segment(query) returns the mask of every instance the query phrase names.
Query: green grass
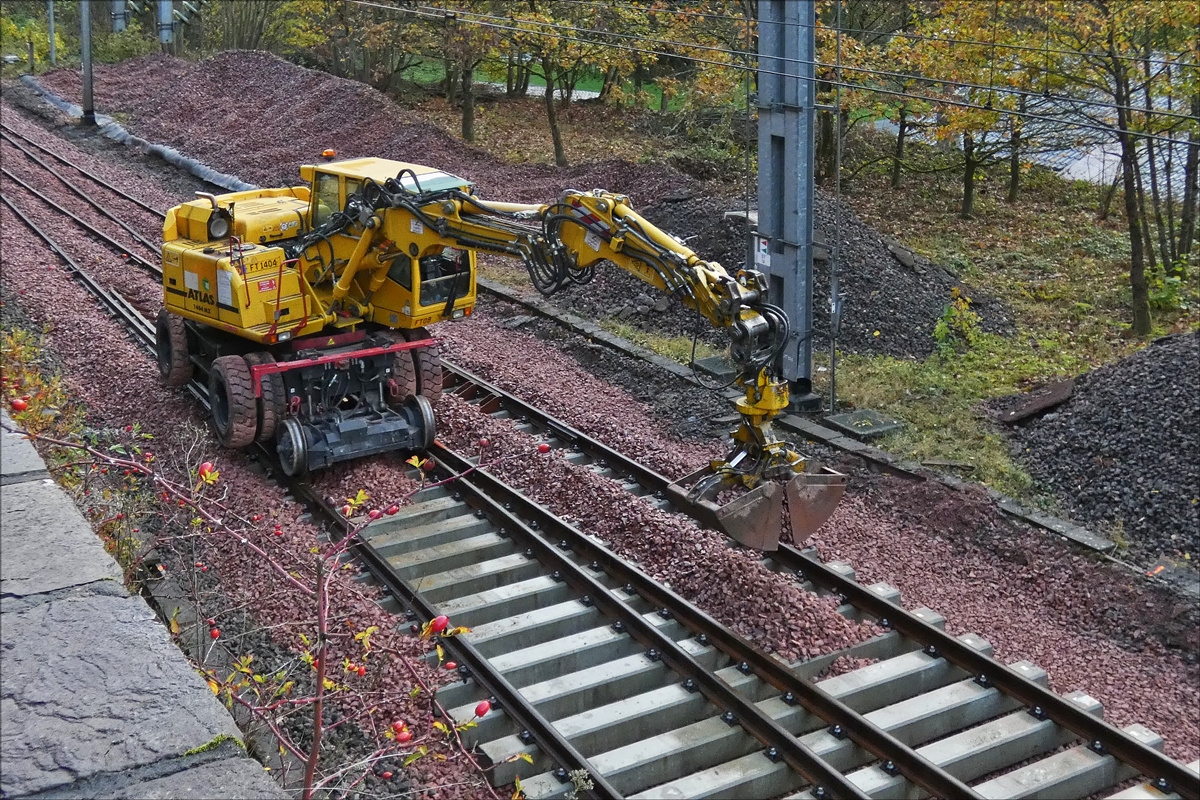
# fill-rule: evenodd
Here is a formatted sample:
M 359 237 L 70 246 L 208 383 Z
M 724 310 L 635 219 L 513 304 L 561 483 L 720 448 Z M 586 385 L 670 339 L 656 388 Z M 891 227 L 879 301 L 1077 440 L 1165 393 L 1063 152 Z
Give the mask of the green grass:
M 659 334 L 645 332 L 630 324 L 610 317 L 598 320 L 598 324 L 610 333 L 628 340 L 655 353 L 685 365 L 690 364 L 692 359 L 692 338 L 685 336 L 666 336 Z M 719 355 L 723 352 L 698 340 L 695 349 L 695 358 L 700 359 L 715 355 Z
M 957 215 L 961 176 L 956 172 L 907 175 L 901 190 L 891 190 L 883 173 L 863 175 L 848 200 L 864 220 L 956 273 L 965 283 L 1002 301 L 1011 313 L 1016 333 L 1007 337 L 977 332 L 970 348 L 963 343 L 922 360 L 850 355 L 841 357 L 838 374 L 839 399 L 857 407 L 872 408 L 906 421 L 907 429 L 882 441 L 882 445 L 897 454 L 920 461 L 938 459 L 972 465 L 966 476 L 1026 501 L 1039 502 L 1040 490 L 1010 454 L 1005 437 L 979 409 L 980 400 L 1026 390 L 1039 383 L 1074 376 L 1133 353 L 1142 343 L 1129 337 L 1128 240 L 1118 198 L 1108 221 L 1095 218 L 1099 187 L 1062 179 L 1045 169 L 1029 172 L 1016 205 L 1002 201 L 1007 169 L 998 166 L 982 183 L 974 220 L 961 220 Z M 1197 327 L 1197 279 L 1175 297 L 1168 297 L 1168 286 L 1151 276 L 1152 294 L 1164 298 L 1154 310 L 1154 336 Z
M 1088 362 L 1063 344 L 1059 337 L 1000 336 L 982 332 L 971 349 L 916 360 L 853 355 L 843 357 L 839 365 L 839 397 L 857 407 L 871 408 L 904 420 L 906 429 L 882 441 L 887 449 L 918 461 L 940 458 L 973 466 L 970 477 L 1014 496 L 1027 496 L 1033 487 L 1029 476 L 1010 459 L 1006 442 L 981 413 L 978 404 L 983 399 L 1019 391 L 1032 381 L 1075 374 L 1088 368 Z
M 441 83 L 445 78 L 444 61 L 421 59 L 403 72 L 403 78 L 427 86 Z M 506 70 L 502 64 L 491 67 L 485 65 L 477 68 L 474 72 L 474 80 L 478 83 L 504 84 L 506 79 Z M 576 92 L 583 91 L 599 93 L 603 87 L 603 76 L 595 72 L 590 72 L 579 79 L 575 85 Z M 644 83 L 642 88 L 648 98 L 645 105 L 649 109 L 658 110 L 661 103 L 661 89 L 653 83 Z M 684 98 L 681 93 L 668 100 L 668 111 L 677 111 L 683 106 Z M 634 93 L 634 84 L 629 81 L 621 83 L 621 89 L 629 99 L 625 104 L 631 104 Z M 534 74 L 530 76 L 529 86 L 545 87 L 545 81 L 541 76 Z

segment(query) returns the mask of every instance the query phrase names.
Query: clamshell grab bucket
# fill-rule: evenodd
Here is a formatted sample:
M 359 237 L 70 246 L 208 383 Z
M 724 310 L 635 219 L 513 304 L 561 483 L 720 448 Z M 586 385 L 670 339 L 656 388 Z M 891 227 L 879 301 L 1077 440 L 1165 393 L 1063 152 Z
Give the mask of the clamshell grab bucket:
M 723 505 L 718 504 L 708 495 L 715 495 L 723 486 L 710 466 L 668 485 L 667 492 L 670 500 L 706 526 L 719 530 L 746 547 L 763 551 L 777 551 L 784 524 L 790 530 L 793 542 L 798 542 L 812 535 L 832 514 L 844 493 L 847 477 L 824 466 L 817 471 L 797 474 L 784 485 L 769 481 Z M 786 496 L 788 507 L 788 520 L 783 520 L 783 504 Z

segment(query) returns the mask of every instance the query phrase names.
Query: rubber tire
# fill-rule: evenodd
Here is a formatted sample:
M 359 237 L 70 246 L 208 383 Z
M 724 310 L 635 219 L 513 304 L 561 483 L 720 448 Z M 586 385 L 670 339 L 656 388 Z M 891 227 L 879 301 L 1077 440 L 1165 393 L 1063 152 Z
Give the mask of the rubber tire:
M 255 440 L 258 424 L 257 405 L 248 364 L 242 356 L 229 355 L 216 358 L 210 367 L 208 379 L 209 397 L 215 431 L 221 444 L 229 448 L 239 448 L 247 446 Z
M 400 350 L 393 353 L 393 378 L 399 388 L 399 394 L 394 397 L 389 396 L 388 401 L 391 407 L 400 408 L 408 397 L 419 394 L 418 372 L 412 350 Z M 403 342 L 407 340 L 402 331 L 392 331 L 390 335 L 394 342 Z
M 185 320 L 164 308 L 159 311 L 156 323 L 156 356 L 160 377 L 164 386 L 171 388 L 178 388 L 187 385 L 193 375 L 193 365 L 188 354 Z
M 440 354 L 440 345 L 435 344 L 411 351 L 418 373 L 419 394 L 427 398 L 431 404 L 436 404 L 442 395 L 443 391 L 444 380 Z M 432 338 L 426 329 L 422 327 L 411 330 L 408 335 L 409 340 L 415 342 Z
M 286 389 L 281 376 L 277 373 L 263 375 L 261 382 L 261 398 L 257 398 L 257 428 L 256 441 L 263 443 L 274 442 L 277 423 L 285 416 L 286 407 L 285 403 Z M 276 363 L 274 357 L 268 352 L 253 352 L 245 356 L 246 362 L 251 366 Z

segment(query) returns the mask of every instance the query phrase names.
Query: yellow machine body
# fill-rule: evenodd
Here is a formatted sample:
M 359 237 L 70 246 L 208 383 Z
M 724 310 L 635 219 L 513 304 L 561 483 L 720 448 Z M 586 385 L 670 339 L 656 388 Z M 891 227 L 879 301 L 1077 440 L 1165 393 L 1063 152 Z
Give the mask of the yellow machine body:
M 446 318 L 459 318 L 472 312 L 476 299 L 474 251 L 446 247 L 445 239 L 404 209 L 392 209 L 350 225 L 289 257 L 285 245 L 340 213 L 367 179 L 382 183 L 404 171 L 407 181 L 424 189 L 454 186 L 467 190 L 470 183 L 442 171 L 388 159 L 362 158 L 300 168 L 308 186 L 258 189 L 205 197 L 171 208 L 164 223 L 163 267 L 164 301 L 170 312 L 259 343 L 270 344 L 328 331 L 342 332 L 368 321 L 390 329 L 413 330 Z M 224 216 L 229 224 L 213 229 L 211 223 Z

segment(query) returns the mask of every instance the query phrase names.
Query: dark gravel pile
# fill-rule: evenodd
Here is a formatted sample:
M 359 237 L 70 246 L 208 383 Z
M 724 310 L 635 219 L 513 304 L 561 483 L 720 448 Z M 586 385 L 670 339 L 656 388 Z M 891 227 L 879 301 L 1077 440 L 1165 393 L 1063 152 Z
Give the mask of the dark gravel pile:
M 1014 455 L 1023 461 L 1034 478 L 1052 489 L 1071 516 L 1105 531 L 1119 525 L 1132 554 L 1148 564 L 1162 554 L 1200 553 L 1200 353 L 1200 334 L 1192 333 L 1162 338 L 1129 358 L 1095 370 L 1077 380 L 1073 396 L 1062 406 L 1012 433 Z
M 744 208 L 744 200 L 710 196 L 698 182 L 671 167 L 612 159 L 559 168 L 529 164 L 505 164 L 402 109 L 383 94 L 360 83 L 301 68 L 267 53 L 225 52 L 195 64 L 159 54 L 95 69 L 94 88 L 98 110 L 128 114 L 127 126 L 148 140 L 168 144 L 214 167 L 262 185 L 296 184 L 299 164 L 314 162 L 324 148 L 336 148 L 340 157 L 379 156 L 433 165 L 475 181 L 483 198 L 546 203 L 568 187 L 585 190 L 601 187 L 629 195 L 634 206 L 655 224 L 681 237 L 702 257 L 736 270 L 745 263 L 746 229 L 744 221 L 724 218 L 725 212 Z M 932 330 L 958 281 L 940 267 L 918 257 L 904 256 L 908 267 L 892 254 L 882 236 L 842 205 L 841 289 L 846 295 L 839 344 L 844 351 L 921 358 L 933 352 Z M 706 342 L 724 348 L 728 337 L 682 306 L 670 305 L 653 288 L 611 265 L 604 265 L 592 284 L 563 291 L 555 303 L 595 319 L 619 315 L 631 323 L 669 336 L 690 335 L 698 330 Z M 828 346 L 829 261 L 817 261 L 814 283 L 814 323 L 818 347 Z M 1010 324 L 1003 306 L 967 288 L 988 330 L 1007 330 Z M 74 70 L 61 70 L 41 76 L 43 85 L 65 97 L 78 97 L 81 76 Z M 817 195 L 818 240 L 834 241 L 835 201 Z M 248 124 L 251 116 L 272 124 Z
M 971 300 L 985 330 L 1007 332 L 1013 325 L 1002 303 L 965 286 L 942 267 L 902 249 L 903 264 L 879 232 L 862 222 L 850 207 L 818 192 L 816 199 L 816 239 L 830 244 L 817 247 L 818 255 L 836 239 L 836 217 L 840 206 L 842 247 L 838 286 L 845 296 L 838 345 L 842 351 L 903 357 L 924 357 L 934 352 L 933 327 L 951 299 L 951 289 L 957 285 Z M 670 335 L 691 334 L 698 330 L 703 341 L 720 347 L 729 343 L 724 332 L 713 328 L 693 311 L 674 303 L 668 308 L 665 299 L 631 275 L 608 264 L 591 285 L 569 288 L 556 297 L 556 302 L 594 317 L 617 316 L 645 330 Z M 747 227 L 743 217 L 725 217 L 727 211 L 744 211 L 744 201 L 736 198 L 676 196 L 640 209 L 651 222 L 679 237 L 705 259 L 721 262 L 731 272 L 746 264 Z M 831 268 L 828 257 L 814 260 L 814 323 L 817 347 L 827 347 L 830 322 L 829 299 Z
M 695 181 L 672 168 L 614 160 L 590 162 L 562 169 L 534 164 L 505 165 L 480 149 L 461 142 L 401 108 L 377 90 L 357 82 L 302 68 L 265 52 L 229 51 L 195 63 L 158 54 L 94 69 L 94 89 L 97 111 L 129 115 L 124 126 L 150 141 L 167 144 L 218 169 L 259 185 L 292 185 L 299 182 L 298 166 L 319 161 L 322 150 L 333 147 L 341 158 L 376 156 L 432 165 L 476 182 L 482 197 L 526 202 L 549 202 L 564 188 L 612 187 L 648 202 L 689 188 Z M 80 72 L 66 69 L 48 73 L 39 79 L 45 87 L 69 99 L 80 96 Z

